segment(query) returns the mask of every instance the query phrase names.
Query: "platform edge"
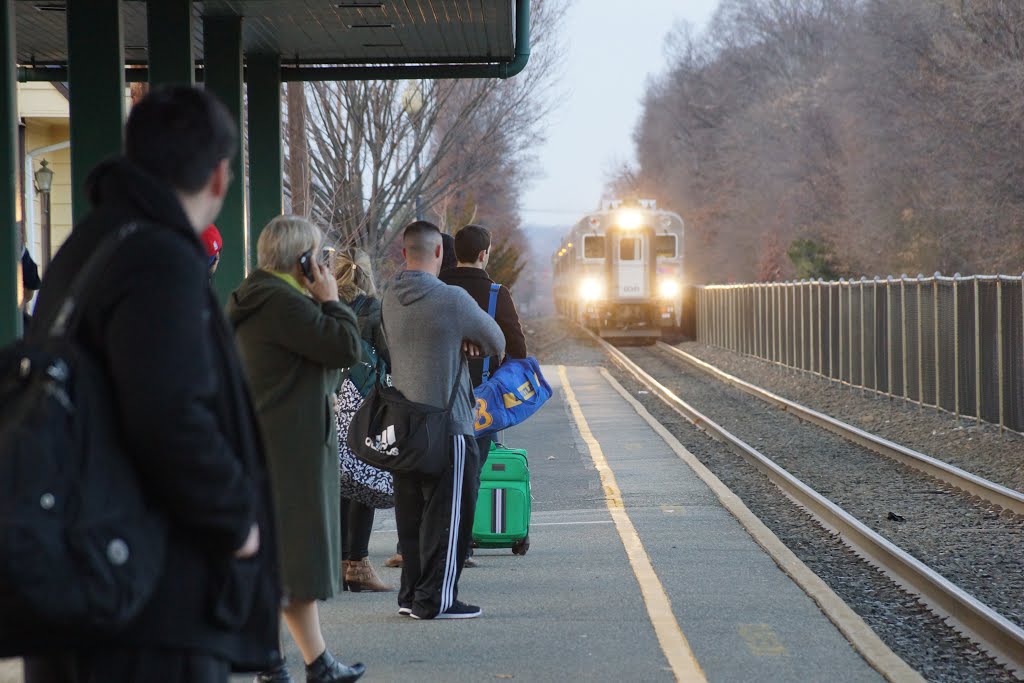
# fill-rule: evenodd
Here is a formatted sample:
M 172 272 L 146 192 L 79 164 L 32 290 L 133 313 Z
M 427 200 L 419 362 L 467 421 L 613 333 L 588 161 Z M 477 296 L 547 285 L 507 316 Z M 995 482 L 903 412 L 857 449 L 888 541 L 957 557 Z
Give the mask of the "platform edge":
M 881 639 L 857 613 L 802 561 L 713 473 L 691 453 L 659 422 L 603 366 L 599 371 L 605 379 L 661 437 L 673 452 L 691 468 L 754 540 L 772 559 L 814 602 L 872 668 L 892 683 L 923 683 L 925 679 L 885 644 Z

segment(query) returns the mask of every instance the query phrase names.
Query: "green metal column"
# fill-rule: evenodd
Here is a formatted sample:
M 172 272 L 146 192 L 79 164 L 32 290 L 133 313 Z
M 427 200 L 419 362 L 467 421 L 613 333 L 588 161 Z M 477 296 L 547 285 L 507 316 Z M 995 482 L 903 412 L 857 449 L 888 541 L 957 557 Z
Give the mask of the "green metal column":
M 192 35 L 193 29 L 192 0 L 147 0 L 147 24 L 149 67 L 149 81 L 150 85 L 169 84 L 194 85 L 195 75 Z
M 122 151 L 122 129 L 125 113 L 124 55 L 121 7 L 121 0 L 67 0 L 67 28 L 71 158 L 73 220 L 77 223 L 90 209 L 85 188 L 85 180 L 92 167 L 105 158 Z
M 224 102 L 237 126 L 241 141 L 243 128 L 243 62 L 241 32 L 243 18 L 236 16 L 204 16 L 204 43 L 205 87 Z M 241 143 L 231 165 L 233 180 L 216 223 L 224 241 L 220 264 L 214 279 L 214 286 L 223 301 L 227 301 L 228 296 L 244 279 L 247 272 L 248 236 L 246 227 L 245 186 L 243 151 Z
M 17 298 L 17 280 L 20 276 L 19 266 L 19 238 L 16 220 L 16 198 L 17 176 L 19 171 L 17 138 L 18 116 L 16 103 L 15 12 L 13 0 L 0 0 L 0 80 L 0 345 L 5 345 L 13 341 L 20 333 L 21 321 Z
M 256 268 L 256 245 L 260 231 L 274 217 L 283 212 L 283 194 L 280 57 L 276 55 L 249 56 L 247 68 L 249 167 L 249 209 L 250 268 Z

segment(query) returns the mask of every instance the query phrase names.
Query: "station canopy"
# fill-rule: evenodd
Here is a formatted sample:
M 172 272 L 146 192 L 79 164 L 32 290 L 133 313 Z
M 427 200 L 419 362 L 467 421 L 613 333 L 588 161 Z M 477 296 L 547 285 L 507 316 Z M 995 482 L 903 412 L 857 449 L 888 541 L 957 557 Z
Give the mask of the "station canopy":
M 193 55 L 200 64 L 203 59 L 203 16 L 243 16 L 243 49 L 246 54 L 280 54 L 282 65 L 313 66 L 384 64 L 483 64 L 509 61 L 515 56 L 514 3 L 508 0 L 384 0 L 376 3 L 360 0 L 210 0 L 193 3 Z M 65 2 L 51 0 L 19 0 L 14 3 L 16 9 L 17 63 L 26 66 L 65 66 L 68 60 Z M 124 0 L 122 12 L 126 65 L 147 64 L 147 3 L 143 0 Z

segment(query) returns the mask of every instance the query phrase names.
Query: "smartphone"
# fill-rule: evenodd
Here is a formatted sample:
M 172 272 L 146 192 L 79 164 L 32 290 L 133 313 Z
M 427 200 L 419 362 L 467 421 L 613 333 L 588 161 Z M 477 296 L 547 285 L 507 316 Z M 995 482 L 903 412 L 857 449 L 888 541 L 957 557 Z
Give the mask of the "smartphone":
M 312 255 L 313 250 L 309 249 L 301 254 L 298 260 L 301 269 L 304 275 L 310 283 L 315 281 L 313 270 Z

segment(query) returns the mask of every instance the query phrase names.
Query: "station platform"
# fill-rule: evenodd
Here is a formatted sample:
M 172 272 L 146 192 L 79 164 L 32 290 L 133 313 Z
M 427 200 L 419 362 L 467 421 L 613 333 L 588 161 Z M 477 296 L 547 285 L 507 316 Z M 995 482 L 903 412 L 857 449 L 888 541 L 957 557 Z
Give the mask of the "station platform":
M 328 646 L 342 659 L 367 663 L 366 681 L 673 681 L 882 681 L 882 676 L 856 651 L 810 597 L 764 552 L 709 488 L 596 367 L 543 368 L 555 394 L 547 406 L 523 426 L 504 433 L 505 443 L 529 450 L 534 501 L 530 551 L 519 557 L 506 550 L 476 550 L 480 567 L 463 570 L 459 598 L 484 608 L 481 619 L 420 622 L 398 615 L 394 593 L 346 593 L 320 606 Z M 371 559 L 384 580 L 397 585 L 400 570 L 382 568 L 382 561 L 394 552 L 396 537 L 392 511 L 379 511 L 371 541 Z M 300 656 L 286 634 L 285 647 L 294 681 L 304 680 Z

